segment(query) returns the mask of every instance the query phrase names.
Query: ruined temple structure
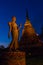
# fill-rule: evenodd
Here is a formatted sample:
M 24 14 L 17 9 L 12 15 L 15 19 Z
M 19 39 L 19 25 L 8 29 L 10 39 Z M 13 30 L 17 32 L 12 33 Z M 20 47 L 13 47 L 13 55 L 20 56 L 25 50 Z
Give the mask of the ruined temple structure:
M 32 48 L 33 47 L 42 46 L 41 41 L 40 41 L 38 36 L 35 31 L 35 30 L 32 25 L 28 16 L 28 11 L 26 11 L 26 21 L 24 25 L 23 31 L 22 32 L 22 36 L 20 40 L 20 48 L 25 50 L 26 49 Z
M 22 31 L 22 37 L 20 38 L 20 40 L 18 44 L 19 44 L 19 50 L 17 51 L 14 49 L 15 46 L 13 45 L 12 44 L 15 44 L 11 42 L 11 45 L 9 45 L 9 48 L 0 49 L 0 65 L 29 65 L 27 63 L 30 62 L 28 59 L 29 57 L 38 57 L 38 56 L 40 57 L 40 56 L 43 57 L 43 44 L 39 38 L 39 36 L 36 33 L 31 23 L 29 17 L 28 17 L 28 11 L 26 11 L 26 21 L 24 25 L 24 27 Z M 11 48 L 10 46 L 12 45 L 12 49 L 11 50 L 9 50 Z M 14 40 L 13 40 L 14 41 Z M 13 49 L 13 50 L 12 50 Z M 28 60 L 28 61 L 27 60 Z
M 29 48 L 32 48 L 32 47 L 39 47 L 39 46 L 42 46 L 42 43 L 41 40 L 39 39 L 39 37 L 35 31 L 35 29 L 33 27 L 31 23 L 28 15 L 28 10 L 26 10 L 26 21 L 24 25 L 24 27 L 22 31 L 22 35 L 18 44 L 19 45 L 18 49 L 20 49 L 21 50 L 22 49 L 22 50 L 28 49 L 29 50 Z M 12 48 L 14 50 L 16 48 L 14 47 L 15 43 L 13 42 L 13 43 L 11 42 L 11 44 L 9 45 L 9 48 L 10 48 L 10 45 Z M 14 34 L 13 35 L 15 36 Z M 17 43 L 16 46 L 17 46 Z M 13 32 L 14 33 L 14 32 Z M 14 39 L 15 39 L 15 38 Z M 14 41 L 14 40 L 13 40 Z M 14 45 L 13 45 L 14 44 Z

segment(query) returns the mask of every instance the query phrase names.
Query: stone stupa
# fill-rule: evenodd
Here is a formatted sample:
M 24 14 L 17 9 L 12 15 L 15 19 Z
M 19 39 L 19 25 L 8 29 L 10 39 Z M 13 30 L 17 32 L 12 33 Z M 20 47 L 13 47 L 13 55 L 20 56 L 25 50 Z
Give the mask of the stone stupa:
M 20 48 L 27 49 L 32 46 L 37 46 L 38 44 L 36 43 L 40 43 L 39 42 L 39 39 L 32 25 L 28 16 L 28 11 L 26 11 L 26 21 L 24 25 L 24 27 L 22 31 L 22 36 L 20 40 Z M 40 45 L 41 44 L 39 44 L 39 45 Z

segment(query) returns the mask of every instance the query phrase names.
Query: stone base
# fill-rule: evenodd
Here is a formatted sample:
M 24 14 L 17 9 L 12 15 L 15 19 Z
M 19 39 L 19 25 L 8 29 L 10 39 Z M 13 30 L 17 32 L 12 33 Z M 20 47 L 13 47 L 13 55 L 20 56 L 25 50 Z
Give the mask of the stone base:
M 26 65 L 26 63 L 25 52 L 17 51 L 18 52 L 14 51 L 16 52 L 5 52 L 3 55 L 3 59 L 7 59 L 4 61 L 5 64 L 10 65 Z M 4 64 L 3 63 L 3 65 L 4 65 Z

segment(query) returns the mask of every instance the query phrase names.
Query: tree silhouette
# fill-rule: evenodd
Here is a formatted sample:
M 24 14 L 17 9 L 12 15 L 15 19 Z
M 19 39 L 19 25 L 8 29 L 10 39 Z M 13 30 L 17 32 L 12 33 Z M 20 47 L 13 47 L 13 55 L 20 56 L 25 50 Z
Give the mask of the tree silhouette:
M 6 48 L 2 45 L 0 45 L 0 49 L 3 49 Z

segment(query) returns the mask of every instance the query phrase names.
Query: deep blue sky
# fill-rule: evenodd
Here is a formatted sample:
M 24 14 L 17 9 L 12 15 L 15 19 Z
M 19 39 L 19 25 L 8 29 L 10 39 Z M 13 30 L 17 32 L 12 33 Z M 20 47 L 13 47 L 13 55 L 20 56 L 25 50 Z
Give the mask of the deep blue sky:
M 8 39 L 8 30 L 9 30 L 8 26 L 8 22 L 11 21 L 11 17 L 14 16 L 16 16 L 17 20 L 18 21 L 16 21 L 18 25 L 21 23 L 22 23 L 22 25 L 25 23 L 26 19 L 26 7 L 28 9 L 28 13 L 29 13 L 30 20 L 36 32 L 39 34 L 41 33 L 41 28 L 43 24 L 43 0 L 0 0 L 0 45 L 4 44 L 2 45 L 6 46 L 10 43 L 11 39 Z

